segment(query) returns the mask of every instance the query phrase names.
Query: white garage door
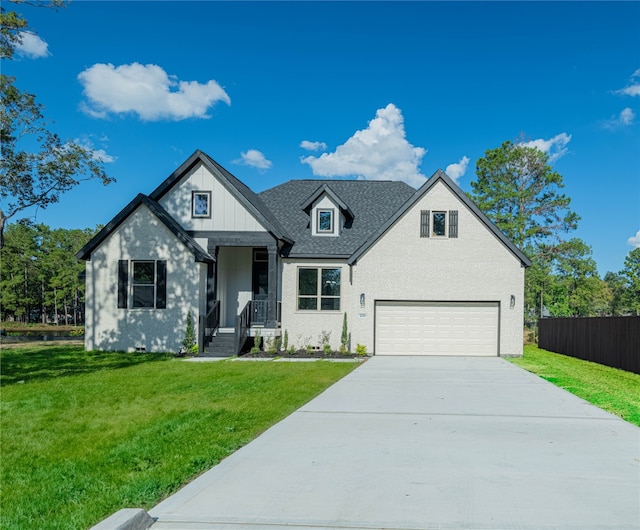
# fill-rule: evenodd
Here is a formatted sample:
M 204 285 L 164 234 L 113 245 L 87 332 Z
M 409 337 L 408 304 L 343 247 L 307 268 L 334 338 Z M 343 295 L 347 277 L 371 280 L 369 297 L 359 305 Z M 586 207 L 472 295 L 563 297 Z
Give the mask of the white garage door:
M 376 303 L 375 355 L 451 355 L 498 356 L 498 336 L 499 306 L 497 302 L 422 302 L 391 301 Z

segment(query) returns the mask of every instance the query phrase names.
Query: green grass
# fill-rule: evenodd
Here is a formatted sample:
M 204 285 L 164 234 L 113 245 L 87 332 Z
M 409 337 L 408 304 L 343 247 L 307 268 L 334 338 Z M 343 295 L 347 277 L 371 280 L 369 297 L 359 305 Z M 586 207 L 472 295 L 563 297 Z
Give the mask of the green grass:
M 152 354 L 86 353 L 79 347 L 57 347 L 3 349 L 1 353 L 2 369 L 0 450 L 2 454 L 0 473 L 0 527 L 4 529 L 85 529 L 123 507 L 149 508 L 286 416 L 353 369 L 355 364 L 320 361 L 312 363 L 236 362 L 190 363 Z
M 589 402 L 640 427 L 640 375 L 540 349 L 534 345 L 527 345 L 524 349 L 524 357 L 508 359 L 513 363 L 541 377 Z

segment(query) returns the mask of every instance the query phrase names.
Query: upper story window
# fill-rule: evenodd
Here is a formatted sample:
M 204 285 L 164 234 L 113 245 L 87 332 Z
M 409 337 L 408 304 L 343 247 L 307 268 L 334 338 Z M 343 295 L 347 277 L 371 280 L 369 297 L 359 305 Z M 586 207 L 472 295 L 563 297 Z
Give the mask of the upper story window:
M 317 209 L 317 232 L 324 234 L 334 234 L 334 209 Z
M 458 238 L 458 210 L 440 211 L 436 210 L 432 211 L 428 210 L 421 210 L 420 233 L 420 237 L 425 238 Z
M 344 229 L 350 228 L 354 218 L 353 212 L 350 209 L 331 188 L 328 184 L 325 183 L 315 190 L 312 195 L 302 202 L 301 206 L 303 210 L 310 218 L 309 227 L 313 236 L 335 237 L 339 237 Z
M 211 191 L 192 191 L 192 218 L 211 218 Z
M 447 215 L 445 211 L 434 211 L 432 214 L 432 231 L 431 235 L 434 237 L 445 237 L 446 233 Z

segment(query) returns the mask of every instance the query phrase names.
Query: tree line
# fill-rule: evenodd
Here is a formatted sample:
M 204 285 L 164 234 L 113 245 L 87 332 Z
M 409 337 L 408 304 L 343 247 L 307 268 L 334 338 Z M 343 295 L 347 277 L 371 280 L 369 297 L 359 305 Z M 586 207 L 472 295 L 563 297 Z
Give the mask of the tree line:
M 34 224 L 25 220 L 6 226 L 4 246 L 0 251 L 0 311 L 2 320 L 26 323 L 72 324 L 77 325 L 84 323 L 85 264 L 76 258 L 76 253 L 97 233 L 97 229 L 70 229 L 52 228 L 43 224 Z
M 551 167 L 547 153 L 521 142 L 506 141 L 500 147 L 488 150 L 476 163 L 477 180 L 471 183 L 471 197 L 479 207 L 533 262 L 525 274 L 525 321 L 532 322 L 543 316 L 612 316 L 640 314 L 640 248 L 632 249 L 626 257 L 623 268 L 618 272 L 608 272 L 601 279 L 590 246 L 579 238 L 565 238 L 568 234 L 577 228 L 580 218 L 570 207 L 570 198 L 561 192 L 564 186 L 563 177 Z

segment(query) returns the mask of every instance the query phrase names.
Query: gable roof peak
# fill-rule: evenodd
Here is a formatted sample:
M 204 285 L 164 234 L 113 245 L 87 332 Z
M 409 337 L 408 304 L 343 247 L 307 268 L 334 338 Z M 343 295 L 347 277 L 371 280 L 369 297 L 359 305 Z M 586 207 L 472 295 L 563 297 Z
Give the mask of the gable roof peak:
M 158 201 L 176 185 L 190 171 L 199 163 L 203 164 L 207 169 L 264 227 L 278 239 L 288 243 L 293 243 L 291 239 L 279 222 L 272 214 L 255 192 L 204 152 L 198 149 L 182 164 L 149 195 L 151 199 Z
M 442 170 L 438 169 L 405 203 L 400 209 L 357 250 L 349 259 L 349 264 L 353 264 L 370 248 L 376 243 L 378 239 L 424 196 L 430 191 L 437 182 L 442 181 L 450 190 L 495 236 L 499 240 L 504 244 L 511 253 L 518 258 L 525 267 L 531 266 L 531 262 L 524 252 L 517 247 L 478 207 L 456 183 Z
M 109 235 L 115 231 L 130 215 L 142 205 L 148 208 L 149 211 L 162 222 L 167 229 L 194 255 L 195 261 L 202 262 L 211 262 L 216 261 L 204 250 L 197 243 L 156 201 L 139 192 L 134 199 L 127 205 L 84 246 L 76 255 L 77 259 L 87 260 L 91 258 L 91 253 L 105 241 Z
M 354 214 L 347 204 L 343 201 L 331 187 L 325 182 L 318 187 L 301 205 L 302 209 L 308 212 L 314 203 L 323 195 L 327 195 L 343 212 L 347 217 L 354 218 Z

